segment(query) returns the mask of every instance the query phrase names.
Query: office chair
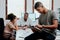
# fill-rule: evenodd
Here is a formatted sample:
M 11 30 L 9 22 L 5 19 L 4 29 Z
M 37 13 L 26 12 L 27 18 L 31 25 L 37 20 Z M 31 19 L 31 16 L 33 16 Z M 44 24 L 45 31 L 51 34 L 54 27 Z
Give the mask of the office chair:
M 3 38 L 4 26 L 4 22 L 3 18 L 0 18 L 0 40 L 4 39 Z
M 58 28 L 57 28 L 60 32 L 60 24 L 58 24 Z

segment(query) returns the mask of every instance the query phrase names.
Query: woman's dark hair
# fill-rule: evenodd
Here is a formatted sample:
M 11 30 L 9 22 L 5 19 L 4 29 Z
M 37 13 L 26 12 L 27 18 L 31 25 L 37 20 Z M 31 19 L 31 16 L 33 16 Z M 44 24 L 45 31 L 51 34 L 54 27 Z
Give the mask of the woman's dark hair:
M 43 7 L 43 4 L 40 2 L 36 2 L 34 7 L 35 7 L 36 10 L 37 8 L 38 7 Z
M 15 19 L 17 17 L 13 14 L 9 14 L 8 17 L 9 20 L 11 21 Z

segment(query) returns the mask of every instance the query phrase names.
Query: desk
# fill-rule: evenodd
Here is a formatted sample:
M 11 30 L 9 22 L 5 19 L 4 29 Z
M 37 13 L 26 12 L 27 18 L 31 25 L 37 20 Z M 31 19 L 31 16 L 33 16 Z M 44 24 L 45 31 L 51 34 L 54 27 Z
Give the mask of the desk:
M 32 34 L 34 32 L 29 28 L 25 29 L 27 30 L 20 29 L 16 31 L 16 40 L 24 40 L 24 38 Z

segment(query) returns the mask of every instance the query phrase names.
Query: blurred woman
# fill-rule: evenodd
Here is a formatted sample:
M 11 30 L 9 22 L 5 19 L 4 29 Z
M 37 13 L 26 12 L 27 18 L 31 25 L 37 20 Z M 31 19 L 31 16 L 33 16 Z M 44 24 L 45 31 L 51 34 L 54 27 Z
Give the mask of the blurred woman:
M 14 14 L 10 14 L 9 13 L 8 18 L 10 21 L 11 22 L 7 23 L 5 28 L 4 33 L 7 33 L 11 35 L 7 36 L 8 38 L 9 40 L 9 38 L 13 40 L 15 40 L 15 34 L 18 29 L 18 27 L 16 23 L 17 19 L 17 18 Z

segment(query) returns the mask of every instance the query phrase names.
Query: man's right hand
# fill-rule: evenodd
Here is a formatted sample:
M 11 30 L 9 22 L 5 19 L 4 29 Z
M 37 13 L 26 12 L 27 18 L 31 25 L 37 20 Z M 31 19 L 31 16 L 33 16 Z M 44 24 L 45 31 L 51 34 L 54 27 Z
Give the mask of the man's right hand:
M 26 25 L 21 28 L 24 30 L 28 28 L 29 27 Z
M 42 27 L 43 29 L 43 26 L 38 24 L 39 25 L 34 26 L 41 29 Z

